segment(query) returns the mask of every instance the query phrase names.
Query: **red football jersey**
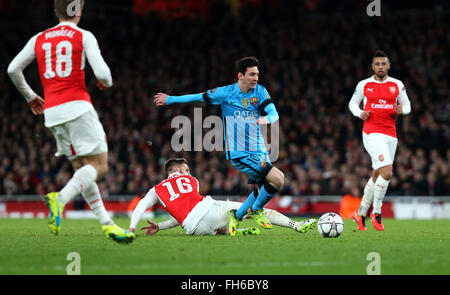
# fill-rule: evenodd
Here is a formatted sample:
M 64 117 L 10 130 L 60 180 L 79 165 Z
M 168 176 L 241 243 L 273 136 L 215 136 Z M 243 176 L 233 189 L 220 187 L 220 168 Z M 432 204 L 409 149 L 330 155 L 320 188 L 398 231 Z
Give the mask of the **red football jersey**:
M 45 109 L 71 101 L 78 100 L 83 100 L 92 103 L 86 88 L 85 79 L 85 58 L 83 55 L 83 32 L 71 26 L 62 24 L 44 31 L 37 37 L 35 45 L 35 51 L 38 67 L 40 77 L 44 91 Z
M 364 85 L 364 95 L 367 100 L 364 107 L 364 111 L 371 111 L 368 119 L 364 123 L 363 132 L 367 134 L 375 133 L 380 133 L 395 137 L 396 137 L 396 125 L 395 127 L 396 114 L 395 107 L 397 103 L 397 97 L 399 93 L 399 88 L 396 82 L 388 81 L 383 83 L 369 82 Z
M 198 203 L 205 198 L 198 193 L 198 182 L 195 177 L 178 174 L 174 174 L 174 175 L 163 181 L 155 187 L 156 194 L 157 194 L 160 201 L 167 211 L 182 225 L 186 217 Z

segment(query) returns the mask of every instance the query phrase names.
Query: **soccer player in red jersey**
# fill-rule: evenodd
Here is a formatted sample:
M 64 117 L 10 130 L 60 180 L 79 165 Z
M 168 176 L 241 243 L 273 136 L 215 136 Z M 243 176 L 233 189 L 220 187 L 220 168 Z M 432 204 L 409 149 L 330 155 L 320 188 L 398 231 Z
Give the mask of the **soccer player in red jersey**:
M 381 212 L 382 202 L 388 188 L 389 183 L 393 173 L 393 162 L 398 140 L 397 139 L 395 122 L 398 115 L 405 115 L 411 113 L 411 105 L 402 81 L 388 76 L 388 72 L 390 68 L 390 60 L 385 52 L 378 50 L 375 54 L 372 60 L 372 69 L 375 74 L 371 77 L 363 80 L 358 83 L 355 91 L 349 103 L 349 108 L 353 115 L 365 121 L 364 122 L 362 133 L 364 147 L 371 157 L 373 172 L 364 189 L 363 197 L 358 212 L 354 212 L 353 219 L 358 223 L 358 230 L 366 231 L 365 220 L 368 210 L 371 204 L 373 205 L 373 212 L 372 223 L 375 229 L 382 231 L 385 229 L 381 219 Z M 363 109 L 361 110 L 359 106 L 363 100 Z
M 174 158 L 166 161 L 165 168 L 168 178 L 151 189 L 139 203 L 132 214 L 129 230 L 133 233 L 137 225 L 146 209 L 154 206 L 157 202 L 161 203 L 173 218 L 158 224 L 148 221 L 150 225 L 142 228 L 146 231 L 146 235 L 150 235 L 154 234 L 160 230 L 166 229 L 181 225 L 188 235 L 204 235 L 229 234 L 229 226 L 228 212 L 232 209 L 238 208 L 243 204 L 239 202 L 214 200 L 209 196 L 204 197 L 199 194 L 198 189 L 199 184 L 197 179 L 191 176 L 187 161 L 183 158 Z M 317 222 L 314 218 L 301 222 L 296 222 L 274 210 L 264 209 L 269 220 L 273 224 L 291 228 L 299 232 L 303 233 L 313 227 Z M 259 228 L 250 228 L 248 229 L 237 229 L 236 235 L 240 235 L 259 234 Z
M 11 62 L 8 68 L 8 73 L 12 81 L 19 91 L 26 99 L 34 115 L 44 115 L 45 125 L 53 133 L 57 146 L 56 156 L 66 156 L 70 161 L 75 172 L 72 177 L 60 192 L 47 193 L 46 201 L 50 211 L 49 218 L 50 232 L 56 235 L 60 232 L 62 213 L 65 205 L 77 195 L 81 194 L 99 220 L 106 236 L 118 242 L 127 243 L 133 241 L 135 235 L 117 226 L 111 219 L 105 210 L 96 181 L 102 177 L 107 171 L 107 154 L 108 150 L 105 133 L 93 106 L 85 84 L 85 74 L 86 60 L 90 65 L 98 81 L 97 86 L 102 90 L 113 86 L 110 69 L 103 59 L 96 39 L 92 33 L 78 27 L 82 12 L 84 0 L 54 0 L 55 13 L 59 20 L 58 24 L 33 36 L 19 53 Z M 43 98 L 34 92 L 24 78 L 23 71 L 35 58 L 37 61 L 38 69 L 44 93 Z

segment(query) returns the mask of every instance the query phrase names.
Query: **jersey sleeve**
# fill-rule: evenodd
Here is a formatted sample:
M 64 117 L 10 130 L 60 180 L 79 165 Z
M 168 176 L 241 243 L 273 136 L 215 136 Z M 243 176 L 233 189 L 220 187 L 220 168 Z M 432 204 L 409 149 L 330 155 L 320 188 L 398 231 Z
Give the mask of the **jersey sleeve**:
M 158 198 L 156 193 L 155 188 L 152 188 L 146 195 L 143 199 L 141 199 L 132 214 L 129 228 L 135 228 L 139 222 L 143 215 L 146 210 L 154 205 L 158 202 Z
M 278 120 L 279 116 L 275 106 L 274 102 L 271 98 L 266 88 L 264 86 L 263 88 L 263 95 L 264 99 L 260 101 L 259 105 L 259 109 L 261 114 L 265 115 L 271 124 Z
M 113 83 L 110 69 L 102 57 L 100 49 L 97 40 L 93 34 L 88 31 L 83 31 L 83 46 L 88 62 L 92 69 L 95 76 L 101 83 L 107 87 L 112 87 Z
M 36 40 L 39 34 L 37 34 L 30 39 L 25 46 L 11 62 L 8 67 L 7 72 L 9 76 L 13 83 L 26 100 L 27 102 L 31 102 L 37 95 L 32 89 L 26 81 L 22 71 L 36 58 L 35 49 Z
M 359 106 L 364 97 L 364 87 L 362 82 L 359 82 L 357 85 L 353 95 L 348 105 L 350 110 L 354 116 L 359 118 L 363 110 L 361 110 Z
M 218 105 L 222 104 L 222 102 L 226 99 L 227 95 L 227 87 L 225 86 L 223 87 L 219 87 L 208 90 L 202 93 L 203 97 L 203 99 L 207 104 Z
M 400 81 L 399 81 L 398 85 L 399 89 L 399 93 L 397 98 L 399 103 L 402 107 L 402 111 L 403 115 L 409 114 L 411 111 L 411 104 L 407 94 L 406 91 L 404 84 Z
M 270 104 L 274 103 L 274 102 L 271 98 L 266 88 L 264 86 L 262 90 L 263 92 L 263 97 L 265 97 L 261 100 L 260 101 L 258 106 L 260 111 L 263 114 L 265 112 L 265 108 Z
M 271 124 L 275 122 L 279 119 L 279 115 L 276 109 L 274 104 L 273 103 L 269 103 L 264 109 L 264 110 L 267 114 L 266 118 L 267 118 L 270 123 Z
M 158 223 L 158 226 L 160 230 L 164 230 L 172 228 L 179 225 L 180 223 L 173 217 L 165 221 Z
M 178 96 L 168 96 L 166 102 L 167 105 L 175 103 L 188 103 L 205 102 L 208 104 L 221 104 L 224 99 L 225 99 L 226 95 L 225 87 L 220 87 L 218 88 L 211 89 L 202 93 L 190 94 Z
M 202 93 L 199 93 L 195 94 L 190 94 L 178 96 L 168 96 L 166 100 L 166 104 L 168 105 L 176 103 L 189 103 L 204 102 L 203 96 Z

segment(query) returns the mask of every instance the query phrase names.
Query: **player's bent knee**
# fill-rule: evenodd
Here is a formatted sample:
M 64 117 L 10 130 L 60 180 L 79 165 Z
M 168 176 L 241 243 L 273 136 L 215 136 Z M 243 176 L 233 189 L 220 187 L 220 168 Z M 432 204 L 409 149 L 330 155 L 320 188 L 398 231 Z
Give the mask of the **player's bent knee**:
M 272 174 L 270 178 L 267 182 L 271 185 L 279 190 L 281 189 L 281 188 L 284 184 L 284 175 L 281 171 L 277 169 L 276 173 Z
M 76 159 L 70 161 L 73 169 L 75 171 L 82 167 L 83 166 L 83 162 L 79 159 L 76 158 Z
M 87 157 L 84 159 L 85 163 L 85 164 L 89 164 L 93 166 L 96 170 L 98 175 L 97 174 L 97 179 L 99 179 L 105 175 L 108 171 L 108 167 L 107 154 L 106 153 Z
M 98 159 L 92 158 L 86 159 L 88 158 L 82 158 L 84 159 L 80 159 L 82 163 L 81 167 L 82 166 L 88 165 L 92 165 L 95 169 L 97 173 L 97 180 L 104 176 L 108 171 L 108 165 L 107 161 L 105 161 Z
M 102 164 L 97 166 L 96 169 L 98 174 L 97 179 L 98 179 L 104 176 L 108 171 L 108 167 L 107 163 L 102 163 Z
M 392 171 L 388 171 L 384 173 L 379 174 L 386 180 L 390 180 L 391 179 L 393 175 Z
M 284 185 L 284 181 L 285 177 L 283 172 L 277 169 L 278 170 L 277 173 L 275 180 L 274 186 L 279 189 Z
M 284 177 L 278 177 L 272 185 L 279 190 L 281 189 L 284 183 Z
M 284 173 L 280 171 L 280 188 L 284 185 L 285 177 Z
M 392 164 L 388 166 L 382 167 L 379 172 L 379 175 L 386 180 L 390 180 L 392 178 L 393 174 Z

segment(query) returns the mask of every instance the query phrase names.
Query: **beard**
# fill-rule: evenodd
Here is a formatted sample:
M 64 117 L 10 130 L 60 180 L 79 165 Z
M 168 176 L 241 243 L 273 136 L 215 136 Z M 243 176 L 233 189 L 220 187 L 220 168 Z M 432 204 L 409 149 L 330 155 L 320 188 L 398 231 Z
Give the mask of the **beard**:
M 387 73 L 383 71 L 381 73 L 380 71 L 376 73 L 376 76 L 379 78 L 384 78 L 385 77 Z

